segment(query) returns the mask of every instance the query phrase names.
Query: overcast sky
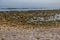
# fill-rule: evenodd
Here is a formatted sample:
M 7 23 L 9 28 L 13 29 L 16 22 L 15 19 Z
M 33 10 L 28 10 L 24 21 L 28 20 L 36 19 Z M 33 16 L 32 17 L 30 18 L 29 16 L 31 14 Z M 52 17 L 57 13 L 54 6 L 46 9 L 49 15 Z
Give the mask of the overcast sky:
M 38 7 L 36 8 L 41 7 L 60 7 L 60 0 L 0 0 L 0 6 L 11 7 L 35 7 L 33 8 Z

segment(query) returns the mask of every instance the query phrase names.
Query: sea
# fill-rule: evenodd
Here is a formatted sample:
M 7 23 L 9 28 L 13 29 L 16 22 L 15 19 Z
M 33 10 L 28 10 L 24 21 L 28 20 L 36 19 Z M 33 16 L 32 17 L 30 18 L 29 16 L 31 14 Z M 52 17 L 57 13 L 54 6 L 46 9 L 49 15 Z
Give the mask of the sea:
M 0 8 L 0 11 L 27 11 L 38 10 L 60 10 L 57 8 Z
M 40 3 L 39 1 L 35 2 L 37 1 L 34 1 L 30 0 L 32 1 L 26 0 L 0 0 L 0 11 L 23 11 L 36 10 L 51 10 L 56 9 L 60 9 L 60 3 L 43 3 L 45 2 Z

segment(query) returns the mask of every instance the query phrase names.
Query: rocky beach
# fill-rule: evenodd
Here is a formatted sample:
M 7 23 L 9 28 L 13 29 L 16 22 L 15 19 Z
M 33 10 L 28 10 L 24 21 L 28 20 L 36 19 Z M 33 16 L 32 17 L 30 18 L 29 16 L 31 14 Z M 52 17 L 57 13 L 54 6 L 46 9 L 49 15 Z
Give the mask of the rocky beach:
M 60 10 L 37 10 L 33 11 L 0 11 L 0 40 L 60 40 L 60 30 L 59 32 L 60 28 Z

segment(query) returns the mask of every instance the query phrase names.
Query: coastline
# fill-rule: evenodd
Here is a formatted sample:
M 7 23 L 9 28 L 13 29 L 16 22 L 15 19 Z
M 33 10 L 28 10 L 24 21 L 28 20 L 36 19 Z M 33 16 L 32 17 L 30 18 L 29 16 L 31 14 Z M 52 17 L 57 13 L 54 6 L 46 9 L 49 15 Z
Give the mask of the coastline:
M 35 29 L 31 28 L 27 29 L 21 27 L 21 28 L 12 27 L 8 26 L 4 27 L 5 26 L 0 26 L 0 39 L 3 40 L 59 40 L 60 38 L 60 28 L 51 28 L 47 29 L 41 28 L 33 28 Z M 31 27 L 32 27 L 32 26 L 31 25 Z
M 44 21 L 43 23 L 43 21 L 31 23 L 27 23 L 28 20 L 25 20 L 28 18 L 29 19 L 33 17 L 38 16 L 44 17 L 56 14 L 60 14 L 60 10 L 52 10 L 54 11 L 50 10 L 42 10 L 44 11 L 38 10 L 40 11 L 4 11 L 2 12 L 1 10 L 0 15 L 0 39 L 3 40 L 60 40 L 60 20 L 52 21 Z M 35 19 L 34 18 L 34 20 L 35 20 Z
M 44 27 L 48 28 L 53 27 L 59 27 L 60 25 L 60 21 L 59 20 L 55 21 L 42 22 L 37 22 L 31 23 L 27 23 L 27 19 L 30 17 L 39 16 L 43 17 L 52 15 L 57 14 L 59 14 L 60 12 L 60 10 L 35 10 L 31 11 L 0 11 L 0 25 L 6 24 L 7 25 L 11 26 L 15 26 L 19 25 L 17 26 L 23 25 L 21 26 L 26 25 L 24 26 L 28 25 L 29 27 L 29 25 L 34 26 L 39 26 L 36 28 L 43 27 L 44 29 Z M 27 28 L 29 28 L 28 26 Z

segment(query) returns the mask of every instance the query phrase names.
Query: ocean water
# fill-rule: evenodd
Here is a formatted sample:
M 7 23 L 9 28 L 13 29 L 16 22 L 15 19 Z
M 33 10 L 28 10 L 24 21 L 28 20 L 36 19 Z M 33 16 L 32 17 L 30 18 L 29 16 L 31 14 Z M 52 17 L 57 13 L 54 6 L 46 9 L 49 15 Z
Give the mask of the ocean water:
M 41 0 L 40 1 L 38 0 L 39 1 L 31 0 L 0 0 L 0 11 L 22 11 L 35 10 L 51 10 L 56 9 L 60 9 L 60 2 L 58 1 L 59 2 L 55 1 L 50 0 L 52 1 L 48 1 L 51 3 L 46 2 L 49 0 L 47 0 L 43 2 L 43 0 L 41 3 Z M 55 4 L 55 2 L 56 2 L 56 3 Z
M 24 11 L 35 10 L 45 10 L 47 9 L 42 9 L 38 8 L 40 9 L 36 8 L 0 8 L 0 11 Z
M 58 10 L 58 8 L 0 8 L 0 11 L 25 11 L 36 10 L 55 10 L 53 9 L 57 10 L 56 9 Z

